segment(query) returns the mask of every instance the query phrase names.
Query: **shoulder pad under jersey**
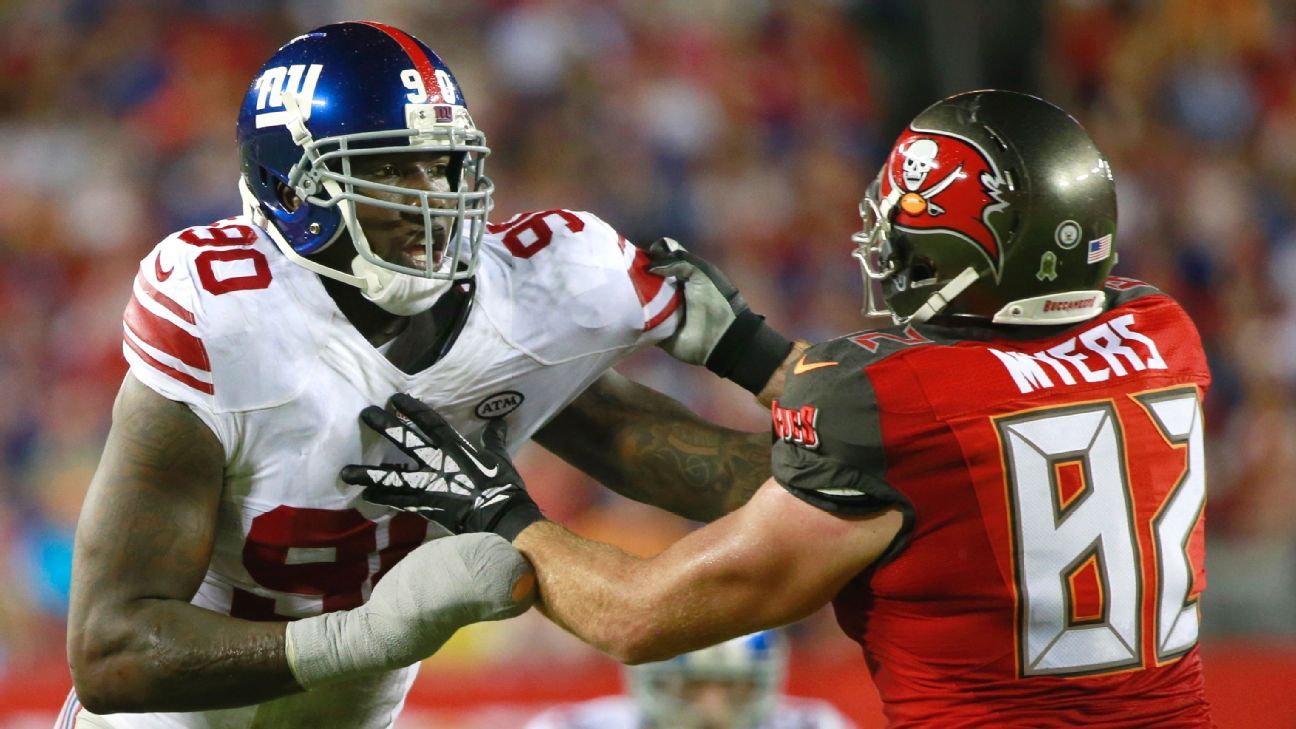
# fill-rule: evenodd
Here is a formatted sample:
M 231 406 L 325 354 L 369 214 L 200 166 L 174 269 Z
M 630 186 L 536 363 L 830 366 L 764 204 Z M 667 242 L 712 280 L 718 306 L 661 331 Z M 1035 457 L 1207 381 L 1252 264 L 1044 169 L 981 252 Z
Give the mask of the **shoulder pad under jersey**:
M 591 212 L 550 210 L 520 214 L 503 223 L 491 224 L 483 241 L 477 304 L 483 307 L 504 336 L 516 347 L 544 364 L 552 364 L 596 353 L 654 344 L 673 333 L 680 317 L 682 296 L 673 279 L 648 272 L 648 256 Z
M 887 505 L 904 503 L 904 499 L 885 482 L 886 462 L 877 397 L 863 367 L 876 355 L 847 336 L 812 346 L 789 370 L 783 394 L 772 405 L 774 443 L 772 457 L 774 478 L 793 494 L 825 510 L 846 513 L 869 513 Z
M 301 390 L 325 340 L 329 312 L 305 305 L 302 286 L 319 285 L 313 274 L 285 259 L 261 229 L 245 218 L 229 218 L 210 226 L 187 228 L 164 239 L 142 260 L 124 316 L 123 352 L 135 376 L 163 396 L 223 413 L 268 407 L 288 401 Z
M 1104 283 L 1104 290 L 1106 297 L 1106 311 L 1146 296 L 1159 295 L 1165 295 L 1162 291 L 1150 284 L 1136 279 L 1117 276 L 1109 276 Z

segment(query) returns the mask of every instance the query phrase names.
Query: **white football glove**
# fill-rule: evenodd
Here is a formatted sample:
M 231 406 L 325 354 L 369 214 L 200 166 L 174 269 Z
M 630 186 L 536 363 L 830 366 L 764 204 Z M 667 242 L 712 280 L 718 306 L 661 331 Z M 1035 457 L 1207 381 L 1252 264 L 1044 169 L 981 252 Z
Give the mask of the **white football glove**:
M 759 393 L 776 370 L 781 366 L 793 345 L 750 309 L 738 290 L 720 270 L 707 261 L 691 253 L 672 238 L 659 238 L 645 249 L 652 263 L 650 271 L 665 276 L 672 276 L 683 282 L 685 313 L 683 325 L 659 346 L 676 358 L 690 364 L 703 365 L 716 374 L 731 380 L 753 393 Z

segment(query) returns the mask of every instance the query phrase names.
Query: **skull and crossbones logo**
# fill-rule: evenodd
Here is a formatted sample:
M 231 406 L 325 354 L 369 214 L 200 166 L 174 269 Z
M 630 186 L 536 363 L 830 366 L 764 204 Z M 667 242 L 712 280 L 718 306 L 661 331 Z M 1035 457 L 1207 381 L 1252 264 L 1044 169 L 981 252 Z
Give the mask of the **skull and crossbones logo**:
M 932 199 L 942 192 L 963 175 L 963 165 L 959 164 L 956 168 L 938 182 L 923 190 L 923 185 L 933 170 L 937 170 L 940 166 L 937 158 L 939 147 L 936 141 L 926 138 L 914 139 L 908 146 L 898 150 L 904 159 L 901 174 L 903 185 L 898 184 L 892 179 L 892 187 L 906 191 L 900 198 L 899 204 L 902 210 L 911 215 L 917 215 L 925 211 L 932 216 L 940 216 L 946 211 Z

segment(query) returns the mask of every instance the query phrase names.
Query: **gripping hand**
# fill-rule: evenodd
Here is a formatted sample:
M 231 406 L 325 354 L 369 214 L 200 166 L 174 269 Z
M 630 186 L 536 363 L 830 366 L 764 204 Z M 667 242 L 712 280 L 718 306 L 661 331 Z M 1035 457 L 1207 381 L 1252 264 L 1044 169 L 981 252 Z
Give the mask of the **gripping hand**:
M 508 458 L 505 446 L 506 426 L 503 418 L 490 421 L 482 433 L 480 448 L 463 437 L 431 407 L 402 392 L 389 399 L 390 412 L 372 405 L 361 412 L 361 420 L 415 461 L 416 466 L 388 465 L 348 465 L 340 472 L 343 482 L 364 487 L 364 500 L 420 514 L 455 533 L 494 532 L 512 541 L 522 529 L 543 517 Z
M 676 240 L 661 237 L 648 246 L 647 253 L 652 263 L 650 270 L 657 274 L 674 277 L 682 282 L 685 301 L 685 320 L 679 330 L 660 345 L 672 356 L 686 363 L 704 365 L 711 371 L 736 383 L 753 393 L 759 393 L 771 376 L 783 363 L 793 343 L 764 322 L 764 318 L 752 311 L 732 282 L 714 265 L 684 249 Z
M 471 534 L 445 537 L 423 544 L 404 557 L 376 584 L 368 601 L 357 608 L 326 613 L 291 622 L 286 626 L 285 649 L 289 667 L 301 687 L 308 689 L 412 664 L 436 652 L 459 628 L 477 621 L 505 619 L 527 610 L 533 599 L 534 576 L 529 564 L 507 541 L 493 534 Z

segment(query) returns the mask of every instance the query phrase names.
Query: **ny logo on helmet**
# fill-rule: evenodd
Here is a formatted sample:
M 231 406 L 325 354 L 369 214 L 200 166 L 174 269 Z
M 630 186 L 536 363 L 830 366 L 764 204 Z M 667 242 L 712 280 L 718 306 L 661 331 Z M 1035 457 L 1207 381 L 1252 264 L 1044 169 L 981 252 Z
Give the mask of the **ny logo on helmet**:
M 284 107 L 284 94 L 290 91 L 296 96 L 304 121 L 310 117 L 315 89 L 323 67 L 322 64 L 312 64 L 308 67 L 303 64 L 294 64 L 286 67 L 281 66 L 269 68 L 256 80 L 255 86 L 258 91 L 256 107 L 259 113 L 255 117 L 256 128 L 287 124 L 290 114 Z M 281 110 L 261 112 L 268 108 Z
M 1002 179 L 993 161 L 979 146 L 967 139 L 945 133 L 908 128 L 901 136 L 888 159 L 881 191 L 883 199 L 898 198 L 893 226 L 910 233 L 939 232 L 952 233 L 979 247 L 997 276 L 1001 270 L 1002 258 L 1001 242 L 997 233 L 988 223 L 988 215 L 1008 205 L 1000 198 Z

